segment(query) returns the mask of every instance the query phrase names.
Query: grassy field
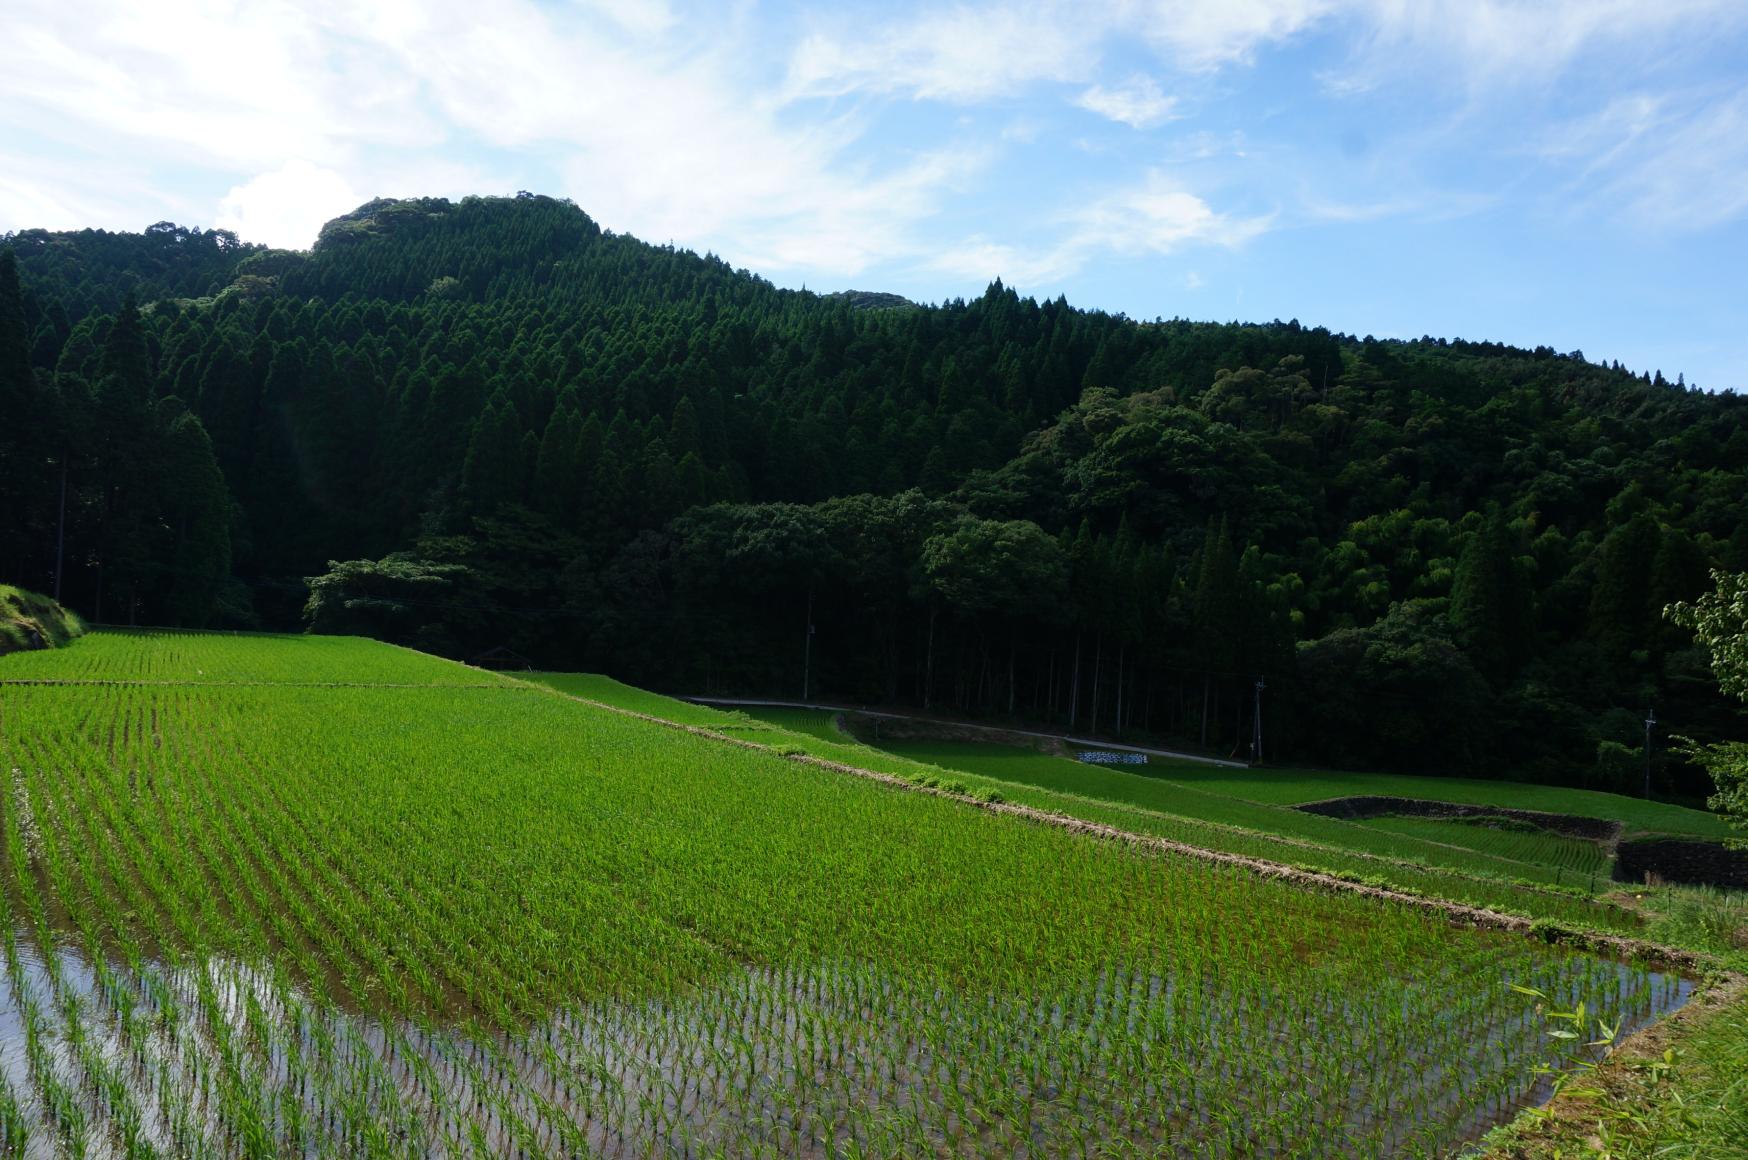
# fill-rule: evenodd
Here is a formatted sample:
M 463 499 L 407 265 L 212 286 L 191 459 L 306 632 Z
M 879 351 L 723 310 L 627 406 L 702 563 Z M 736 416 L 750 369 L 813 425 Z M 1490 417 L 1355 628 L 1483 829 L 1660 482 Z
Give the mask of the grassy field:
M 1137 851 L 595 709 L 541 688 L 362 641 L 185 634 L 99 634 L 64 651 L 0 659 L 0 720 L 6 981 L 0 1008 L 0 1150 L 50 1154 L 693 1154 L 1370 1156 L 1437 1150 L 1511 1113 L 1555 1047 L 1515 982 L 1631 1021 L 1678 998 L 1674 980 L 1517 937 L 1462 930 L 1416 908 L 1291 887 L 1225 868 Z M 854 756 L 875 751 L 807 737 L 808 744 Z

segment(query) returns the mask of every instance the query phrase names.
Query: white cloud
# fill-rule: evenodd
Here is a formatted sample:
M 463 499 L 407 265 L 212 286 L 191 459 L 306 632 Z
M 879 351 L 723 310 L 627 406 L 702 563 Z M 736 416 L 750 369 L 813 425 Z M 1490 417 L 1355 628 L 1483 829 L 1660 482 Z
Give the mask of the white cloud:
M 1096 83 L 1104 48 L 1114 38 L 1145 43 L 1168 66 L 1196 72 L 1251 60 L 1259 47 L 1288 40 L 1337 8 L 1337 0 L 1034 0 L 918 9 L 906 16 L 879 9 L 882 19 L 871 25 L 841 19 L 805 38 L 790 59 L 790 97 L 833 97 L 855 92 L 901 92 L 917 98 L 965 102 L 1011 95 L 1036 82 Z
M 232 189 L 222 199 L 216 225 L 235 231 L 242 239 L 282 248 L 309 249 L 324 222 L 356 207 L 364 200 L 340 173 L 295 158 L 274 171 L 264 173 Z
M 1260 48 L 1288 40 L 1340 9 L 1339 0 L 1145 0 L 1116 5 L 1119 26 L 1146 39 L 1164 58 L 1184 69 L 1197 71 L 1250 62 Z
M 1032 104 L 974 115 L 914 143 L 876 142 L 870 128 L 893 97 L 965 105 L 1043 95 L 1143 129 L 1175 118 L 1178 92 L 1193 92 L 1198 106 L 1217 84 L 1205 74 L 1248 66 L 1271 48 L 1341 30 L 1342 81 L 1356 90 L 1402 77 L 1490 98 L 1555 75 L 1599 48 L 1653 55 L 1698 27 L 1739 27 L 1748 17 L 1741 0 L 980 0 L 895 11 L 885 4 L 836 9 L 775 32 L 762 9 L 677 9 L 666 0 L 164 0 L 144 6 L 124 0 L 9 0 L 5 22 L 12 51 L 0 76 L 0 133 L 38 136 L 84 162 L 56 167 L 34 157 L 0 170 L 0 221 L 141 225 L 143 200 L 162 216 L 221 221 L 249 236 L 306 245 L 319 219 L 370 196 L 538 188 L 556 172 L 566 192 L 611 228 L 707 249 L 767 270 L 850 274 L 899 259 L 964 270 L 1001 266 L 1040 278 L 1059 277 L 1102 253 L 1169 253 L 1197 245 L 1238 246 L 1274 221 L 1217 212 L 1196 192 L 1229 183 L 1239 140 L 1206 131 L 1139 157 L 1104 134 L 1100 156 L 1076 157 L 1059 121 Z M 1577 151 L 1561 163 L 1588 169 L 1593 187 L 1573 193 L 1646 219 L 1710 222 L 1741 214 L 1741 101 L 1707 111 L 1661 104 L 1637 107 L 1649 128 L 1634 134 L 1629 105 L 1573 130 Z M 1021 145 L 1029 157 L 1051 148 L 1062 164 L 1132 182 L 1072 212 L 1041 205 L 1025 226 L 1056 231 L 1029 249 L 980 220 L 975 238 L 939 253 L 928 247 L 929 222 Z M 1362 188 L 1320 208 L 1323 220 L 1402 213 L 1401 189 Z M 154 170 L 204 190 L 177 201 Z
M 1136 185 L 1107 194 L 1070 213 L 1058 223 L 1064 232 L 1058 241 L 1031 253 L 978 235 L 942 252 L 930 262 L 932 268 L 959 276 L 986 279 L 1000 276 L 1018 286 L 1048 285 L 1074 273 L 1098 256 L 1163 256 L 1198 247 L 1236 248 L 1264 233 L 1274 225 L 1274 215 L 1240 216 L 1215 211 L 1204 199 L 1175 185 L 1166 174 L 1154 170 Z
M 323 218 L 376 194 L 469 192 L 503 185 L 469 161 L 451 162 L 449 171 L 478 176 L 469 189 L 410 187 L 408 175 L 429 177 L 436 148 L 453 157 L 500 149 L 489 165 L 514 170 L 535 156 L 540 169 L 560 173 L 566 192 L 611 228 L 718 250 L 740 263 L 847 273 L 919 248 L 913 229 L 988 159 L 983 146 L 946 144 L 875 162 L 857 150 L 867 124 L 848 114 L 793 116 L 746 71 L 757 54 L 736 23 L 689 29 L 661 1 L 589 0 L 561 9 L 526 0 L 380 0 L 298 4 L 283 0 L 168 0 L 145 8 L 120 0 L 70 6 L 47 0 L 22 0 L 23 11 L 8 14 L 16 58 L 0 75 L 0 120 L 108 152 L 153 155 L 162 165 L 217 170 L 230 184 L 217 209 L 224 224 L 251 238 L 306 245 Z M 986 63 L 1025 49 L 1018 30 L 997 44 L 968 37 L 959 55 Z M 6 201 L 33 215 L 42 196 L 13 180 Z
M 1748 26 L 1748 7 L 1737 0 L 1372 0 L 1349 0 L 1349 11 L 1362 42 L 1347 70 L 1325 80 L 1331 91 L 1368 91 L 1389 79 L 1424 80 L 1430 70 L 1469 91 L 1476 99 L 1494 99 L 1502 92 L 1544 85 L 1567 72 L 1583 58 L 1604 52 L 1619 54 L 1627 63 L 1661 64 L 1693 46 L 1696 32 L 1708 39 Z M 1592 60 L 1591 67 L 1608 67 Z
M 582 6 L 603 15 L 622 30 L 643 37 L 661 35 L 672 27 L 675 20 L 671 7 L 665 0 L 581 0 Z
M 37 228 L 56 230 L 99 228 L 136 231 L 156 221 L 187 215 L 192 206 L 154 189 L 149 174 L 133 164 L 105 158 L 70 162 L 52 158 L 0 152 L 0 232 Z
M 1391 79 L 1429 80 L 1479 93 L 1547 82 L 1589 52 L 1608 47 L 1647 57 L 1661 53 L 1681 36 L 1748 26 L 1748 5 L 1736 0 L 1082 0 L 990 0 L 943 9 L 925 6 L 898 13 L 884 6 L 830 22 L 806 37 L 790 57 L 789 97 L 839 97 L 854 93 L 902 93 L 916 98 L 968 102 L 1015 94 L 1030 85 L 1053 82 L 1100 86 L 1103 61 L 1111 45 L 1143 44 L 1163 68 L 1193 75 L 1254 64 L 1261 51 L 1339 27 L 1353 47 L 1346 62 L 1322 74 L 1326 92 L 1364 93 Z
M 391 49 L 420 80 L 450 122 L 483 141 L 508 149 L 542 148 L 560 153 L 556 163 L 565 191 L 607 226 L 647 238 L 721 250 L 733 261 L 770 270 L 814 270 L 847 274 L 917 247 L 911 228 L 934 212 L 940 197 L 982 166 L 986 154 L 978 147 L 944 148 L 875 166 L 856 155 L 864 126 L 849 116 L 826 116 L 791 123 L 777 102 L 748 96 L 736 46 L 730 42 L 675 56 L 641 51 L 556 22 L 543 8 L 520 4 L 507 7 L 489 26 L 471 24 L 454 12 L 396 37 Z
M 71 6 L 47 0 L 25 0 L 7 13 L 12 46 L 7 69 L 0 73 L 0 97 L 35 128 L 59 123 L 91 127 L 103 138 L 146 143 L 181 162 L 260 170 L 297 156 L 332 164 L 357 143 L 429 144 L 437 135 L 413 103 L 411 87 L 372 69 L 330 19 L 343 14 L 277 2 L 213 5 L 191 0 L 166 0 L 146 6 L 115 1 Z
M 1079 107 L 1139 130 L 1152 128 L 1174 117 L 1177 99 L 1163 93 L 1157 82 L 1150 77 L 1138 76 L 1110 89 L 1096 84 L 1083 91 L 1074 101 Z
M 1237 246 L 1265 232 L 1273 221 L 1271 216 L 1236 217 L 1214 211 L 1205 200 L 1174 185 L 1165 174 L 1155 170 L 1139 185 L 1107 195 L 1075 214 L 1076 228 L 1070 240 L 1078 250 L 1107 249 L 1114 252 L 1132 254 L 1141 250 L 1164 255 L 1190 244 Z
M 1032 289 L 1053 284 L 1080 268 L 1080 257 L 1061 245 L 1033 252 L 977 235 L 942 250 L 927 263 L 929 268 L 963 280 L 986 283 L 999 277 L 1016 288 Z
M 1593 115 L 1568 125 L 1542 144 L 1542 155 L 1556 164 L 1573 167 L 1574 175 L 1558 194 L 1568 209 L 1593 210 L 1625 218 L 1635 225 L 1674 232 L 1706 229 L 1748 214 L 1748 87 L 1733 93 L 1698 92 L 1668 96 L 1637 94 L 1617 98 Z
M 830 32 L 818 31 L 806 37 L 791 56 L 787 92 L 793 98 L 841 96 L 855 91 L 904 92 L 921 99 L 969 102 L 1013 94 L 1038 81 L 1072 81 L 1084 77 L 1097 62 L 1097 41 L 1103 30 L 1097 17 L 1073 21 L 1071 8 L 1050 4 L 991 4 L 980 7 L 925 8 L 913 19 L 885 19 L 872 28 L 842 22 Z

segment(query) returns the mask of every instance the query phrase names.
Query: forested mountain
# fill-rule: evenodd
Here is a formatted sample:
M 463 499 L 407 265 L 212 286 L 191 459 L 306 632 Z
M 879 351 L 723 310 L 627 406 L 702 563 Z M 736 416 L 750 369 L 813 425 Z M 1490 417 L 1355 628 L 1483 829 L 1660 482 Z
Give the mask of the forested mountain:
M 328 225 L 309 254 L 242 246 L 232 234 L 157 225 L 142 234 L 21 232 L 0 244 L 0 578 L 58 594 L 94 621 L 254 627 L 314 627 L 368 633 L 465 658 L 502 646 L 547 667 L 592 668 L 666 688 L 881 700 L 1174 737 L 1246 753 L 1261 678 L 1266 757 L 1638 786 L 1644 711 L 1697 738 L 1741 728 L 1688 637 L 1659 611 L 1706 588 L 1709 567 L 1748 568 L 1748 411 L 1743 401 L 1553 352 L 1471 342 L 1362 340 L 1290 323 L 1143 322 L 1020 297 L 997 282 L 979 299 L 920 307 L 891 295 L 789 292 L 716 259 L 607 233 L 568 201 L 519 197 L 373 202 Z M 1664 792 L 1699 788 L 1659 756 Z

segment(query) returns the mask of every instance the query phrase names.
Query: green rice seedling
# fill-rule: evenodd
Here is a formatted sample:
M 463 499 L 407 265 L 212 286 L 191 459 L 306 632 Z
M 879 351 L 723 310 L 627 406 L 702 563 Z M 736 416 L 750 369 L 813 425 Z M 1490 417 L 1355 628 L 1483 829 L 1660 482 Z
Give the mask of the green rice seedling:
M 1452 1147 L 1533 1099 L 1543 1029 L 1504 985 L 1509 979 L 1629 1028 L 1681 1002 L 1685 983 L 1508 934 L 1460 930 L 1417 908 L 1298 888 L 1231 868 L 1029 823 L 989 808 L 1004 797 L 1151 834 L 1265 855 L 1294 851 L 1442 889 L 1526 899 L 1563 922 L 1595 905 L 1582 898 L 1321 845 L 1309 839 L 935 768 L 823 737 L 781 733 L 796 750 L 898 778 L 894 785 L 611 712 L 526 685 L 358 640 L 307 648 L 280 638 L 97 633 L 23 679 L 0 658 L 0 818 L 9 986 L 25 1067 L 2 1073 L 23 1137 L 72 1153 L 94 1140 L 131 1140 L 164 1154 L 984 1155 L 1391 1156 Z M 699 709 L 694 723 L 745 725 Z

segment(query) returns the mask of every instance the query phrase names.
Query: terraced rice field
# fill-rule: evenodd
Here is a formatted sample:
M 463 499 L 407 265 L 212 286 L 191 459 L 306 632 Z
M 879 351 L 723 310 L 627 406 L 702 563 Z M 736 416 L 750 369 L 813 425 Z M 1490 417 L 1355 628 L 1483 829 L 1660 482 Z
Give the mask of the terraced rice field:
M 1290 805 L 1349 796 L 1376 795 L 1578 815 L 1620 821 L 1630 830 L 1721 838 L 1733 836 L 1729 824 L 1716 814 L 1671 803 L 1646 800 L 1598 791 L 1547 786 L 1515 781 L 1296 769 L 1233 770 L 1191 763 L 1149 766 L 1149 772 L 1187 786 L 1263 803 Z
M 744 710 L 749 717 L 780 729 L 830 742 L 845 742 L 851 739 L 836 725 L 838 715 L 835 711 L 775 706 L 759 706 Z
M 1470 848 L 1485 854 L 1569 870 L 1577 881 L 1597 875 L 1606 880 L 1610 870 L 1608 856 L 1600 843 L 1532 829 L 1467 820 L 1450 820 L 1414 817 L 1377 817 L 1363 820 L 1360 824 L 1377 830 Z
M 896 741 L 884 746 L 890 752 L 910 759 L 1045 789 L 1280 837 L 1284 839 L 1400 864 L 1417 865 L 1504 882 L 1521 881 L 1545 887 L 1608 890 L 1609 874 L 1599 846 L 1590 845 L 1595 858 L 1580 860 L 1564 845 L 1492 841 L 1466 830 L 1451 832 L 1379 826 L 1307 813 L 1283 804 L 1261 802 L 1204 788 L 1202 784 L 1176 781 L 1177 772 L 1131 772 L 1145 767 L 1103 767 L 1027 749 L 984 742 Z
M 538 687 L 356 640 L 102 633 L 63 651 L 0 659 L 0 867 L 6 984 L 0 990 L 0 1148 L 29 1155 L 991 1155 L 1396 1156 L 1446 1151 L 1537 1095 L 1536 1065 L 1573 1053 L 1513 983 L 1630 1026 L 1682 1001 L 1681 980 L 1509 935 L 1460 929 L 1420 909 L 1294 887 L 1034 824 L 592 708 Z
M 939 741 L 886 742 L 889 748 L 872 748 L 839 734 L 834 741 L 781 729 L 765 708 L 729 711 L 671 699 L 591 674 L 536 674 L 535 680 L 611 705 L 769 745 L 928 784 L 959 786 L 967 792 L 1206 849 L 1331 873 L 1423 895 L 1569 925 L 1623 934 L 1643 932 L 1642 916 L 1592 894 L 1591 879 L 1555 867 L 1489 855 L 1454 844 L 1382 833 L 1352 822 L 1316 816 L 1286 806 L 1270 806 L 1005 745 Z M 1606 873 L 1594 877 L 1596 892 L 1609 889 Z

